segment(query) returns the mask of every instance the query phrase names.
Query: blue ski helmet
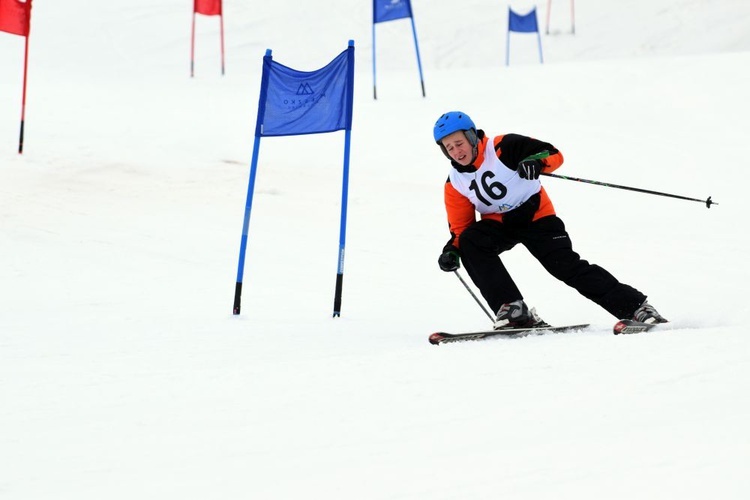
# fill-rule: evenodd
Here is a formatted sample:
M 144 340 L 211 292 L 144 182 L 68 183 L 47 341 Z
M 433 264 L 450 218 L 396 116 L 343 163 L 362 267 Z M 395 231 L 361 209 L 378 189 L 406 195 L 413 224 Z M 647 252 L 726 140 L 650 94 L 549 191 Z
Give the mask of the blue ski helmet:
M 473 149 L 474 157 L 476 157 L 477 151 L 478 138 L 476 128 L 474 123 L 468 115 L 459 111 L 452 111 L 444 114 L 439 118 L 435 124 L 433 134 L 436 142 L 445 156 L 449 159 L 453 160 L 440 140 L 457 131 L 463 131 L 469 143 Z
M 438 145 L 443 138 L 459 130 L 466 131 L 471 131 L 467 136 L 471 142 L 472 146 L 476 145 L 476 128 L 474 123 L 468 115 L 459 111 L 451 111 L 442 115 L 435 124 L 434 129 L 434 139 Z M 473 142 L 471 137 L 474 138 Z

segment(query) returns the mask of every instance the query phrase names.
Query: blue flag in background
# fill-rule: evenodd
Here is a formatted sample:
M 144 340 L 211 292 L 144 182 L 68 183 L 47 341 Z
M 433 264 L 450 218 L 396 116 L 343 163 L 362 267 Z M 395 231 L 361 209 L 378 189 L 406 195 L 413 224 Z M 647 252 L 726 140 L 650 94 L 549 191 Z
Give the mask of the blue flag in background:
M 532 9 L 532 11 L 524 15 L 519 15 L 509 8 L 509 20 L 508 31 L 528 33 L 538 32 L 537 18 L 536 13 L 536 8 Z
M 269 53 L 264 58 L 260 97 L 256 127 L 256 136 L 280 136 L 322 133 L 351 128 L 353 79 L 354 47 L 350 46 L 326 66 L 316 71 L 308 72 L 298 71 L 273 61 Z
M 410 0 L 373 0 L 373 17 L 374 23 L 384 22 L 404 18 L 412 17 L 410 2 Z

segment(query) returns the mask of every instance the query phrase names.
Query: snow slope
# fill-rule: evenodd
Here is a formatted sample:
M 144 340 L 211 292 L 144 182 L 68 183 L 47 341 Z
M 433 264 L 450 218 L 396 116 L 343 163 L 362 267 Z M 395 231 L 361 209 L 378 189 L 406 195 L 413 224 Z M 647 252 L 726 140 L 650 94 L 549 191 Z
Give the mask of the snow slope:
M 535 36 L 513 35 L 511 67 L 504 67 L 506 3 L 413 1 L 427 93 L 422 99 L 408 20 L 377 25 L 378 101 L 372 99 L 371 6 L 343 0 L 225 4 L 227 74 L 219 76 L 218 20 L 201 17 L 197 21 L 196 76 L 189 79 L 190 2 L 132 0 L 35 2 L 32 21 L 25 152 L 17 155 L 23 38 L 0 33 L 0 424 L 0 498 L 11 500 L 156 498 L 561 499 L 740 499 L 749 497 L 750 415 L 746 220 L 745 117 L 750 114 L 750 5 L 740 0 L 634 0 L 630 2 L 576 1 L 576 35 L 569 34 L 568 3 L 553 1 L 551 34 L 542 36 L 546 64 L 538 65 Z M 448 236 L 441 191 L 449 166 L 431 139 L 434 119 L 449 109 L 463 109 L 490 134 L 518 132 L 551 141 L 567 158 L 559 173 L 716 201 L 715 206 L 554 179 L 543 181 L 580 254 L 645 292 L 671 323 L 653 334 L 614 337 L 610 315 L 549 276 L 522 248 L 505 257 L 527 299 L 549 323 L 592 322 L 591 330 L 570 334 L 431 347 L 428 333 L 486 328 L 487 318 L 453 275 L 440 272 L 435 261 Z M 349 38 L 356 43 L 356 84 L 342 317 L 331 319 L 338 243 L 343 133 L 263 139 L 251 223 L 241 316 L 231 313 L 263 54 L 270 47 L 277 62 L 302 70 L 318 69 L 344 49 Z M 548 3 L 537 2 L 542 27 Z M 517 1 L 513 9 L 529 9 L 535 2 Z

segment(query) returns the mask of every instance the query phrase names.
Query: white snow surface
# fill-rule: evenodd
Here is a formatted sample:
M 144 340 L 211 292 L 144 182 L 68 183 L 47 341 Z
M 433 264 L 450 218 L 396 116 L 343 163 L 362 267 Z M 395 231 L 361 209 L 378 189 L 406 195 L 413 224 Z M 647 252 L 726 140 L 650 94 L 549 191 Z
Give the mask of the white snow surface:
M 505 67 L 506 2 L 413 0 L 427 98 L 421 94 L 410 22 L 402 20 L 377 25 L 378 100 L 373 100 L 371 3 L 346 1 L 225 2 L 226 76 L 220 76 L 218 18 L 197 17 L 195 78 L 189 76 L 191 1 L 35 0 L 32 20 L 24 154 L 17 154 L 24 38 L 0 32 L 0 498 L 4 500 L 86 499 L 750 499 L 750 342 L 748 328 L 747 118 L 750 112 L 750 2 L 689 0 L 576 1 L 575 35 L 570 33 L 569 3 L 553 0 L 550 35 L 542 34 L 545 63 L 539 65 L 535 35 L 511 35 L 511 66 Z M 463 109 L 490 135 L 515 132 L 547 140 L 564 152 L 566 162 L 556 173 L 717 201 L 717 206 L 550 178 L 542 179 L 580 254 L 644 292 L 670 323 L 648 335 L 612 336 L 610 315 L 549 275 L 521 246 L 503 257 L 530 304 L 551 324 L 592 322 L 592 328 L 577 333 L 433 346 L 426 341 L 430 332 L 487 329 L 489 320 L 452 273 L 442 273 L 435 262 L 448 236 L 441 191 L 450 166 L 432 140 L 431 127 L 441 112 Z M 233 316 L 232 308 L 263 57 L 269 47 L 276 61 L 299 70 L 319 69 L 344 49 L 355 40 L 356 69 L 346 256 L 341 318 L 332 318 L 339 231 L 344 133 L 262 139 L 249 235 L 241 315 Z M 545 29 L 547 2 L 538 1 L 539 23 Z M 513 1 L 514 10 L 526 11 L 534 2 Z

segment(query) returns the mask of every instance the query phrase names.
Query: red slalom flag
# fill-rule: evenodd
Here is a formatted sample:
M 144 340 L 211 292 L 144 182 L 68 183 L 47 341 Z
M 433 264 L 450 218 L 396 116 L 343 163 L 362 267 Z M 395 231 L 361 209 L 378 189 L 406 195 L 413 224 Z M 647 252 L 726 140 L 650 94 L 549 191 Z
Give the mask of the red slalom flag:
M 206 16 L 222 15 L 222 0 L 194 0 L 194 12 L 199 14 L 208 15 Z
M 18 153 L 22 154 L 23 150 L 26 97 L 30 23 L 31 14 L 32 0 L 0 0 L 0 31 L 25 37 L 24 65 L 23 74 L 23 84 L 21 109 L 20 135 L 19 140 Z
M 30 27 L 30 20 L 31 0 L 0 0 L 0 30 L 12 34 L 23 36 L 28 36 Z M 196 4 L 199 2 L 196 0 Z
M 196 13 L 208 16 L 219 16 L 220 26 L 221 65 L 221 74 L 225 75 L 224 37 L 224 28 L 222 6 L 222 0 L 194 0 L 194 6 L 191 35 L 191 66 L 190 73 L 191 79 L 194 75 L 195 34 Z

